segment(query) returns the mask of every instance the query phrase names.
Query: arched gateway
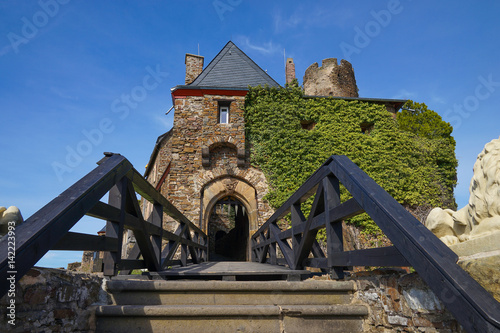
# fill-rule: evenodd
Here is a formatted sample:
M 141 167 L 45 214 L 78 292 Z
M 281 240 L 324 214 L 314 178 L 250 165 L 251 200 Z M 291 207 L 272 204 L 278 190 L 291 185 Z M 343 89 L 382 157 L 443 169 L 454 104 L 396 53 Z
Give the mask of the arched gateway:
M 225 176 L 214 180 L 205 185 L 202 190 L 201 209 L 201 224 L 202 230 L 206 232 L 209 237 L 209 260 L 219 259 L 240 260 L 250 260 L 249 239 L 249 235 L 258 228 L 258 206 L 256 190 L 245 180 L 229 176 Z

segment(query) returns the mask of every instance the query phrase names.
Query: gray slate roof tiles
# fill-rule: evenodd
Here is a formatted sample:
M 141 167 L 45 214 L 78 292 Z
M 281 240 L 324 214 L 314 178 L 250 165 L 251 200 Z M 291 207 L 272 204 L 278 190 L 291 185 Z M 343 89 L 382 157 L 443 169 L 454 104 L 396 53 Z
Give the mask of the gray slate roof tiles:
M 266 85 L 274 87 L 281 86 L 273 79 L 231 41 L 230 40 L 219 53 L 193 82 L 187 86 L 198 87 L 215 87 L 248 88 L 248 86 Z

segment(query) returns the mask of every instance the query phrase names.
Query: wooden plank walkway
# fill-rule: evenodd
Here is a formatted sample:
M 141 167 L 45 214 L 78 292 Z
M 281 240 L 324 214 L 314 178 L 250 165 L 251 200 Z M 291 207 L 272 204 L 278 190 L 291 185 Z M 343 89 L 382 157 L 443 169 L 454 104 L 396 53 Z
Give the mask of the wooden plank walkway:
M 245 281 L 258 280 L 279 280 L 298 281 L 310 276 L 312 272 L 305 270 L 292 270 L 287 267 L 267 264 L 251 262 L 222 261 L 224 262 L 205 262 L 200 264 L 192 265 L 185 267 L 178 267 L 163 271 L 146 273 L 152 278 L 175 279 L 195 279 L 218 280 L 228 280 L 232 281 L 239 280 Z

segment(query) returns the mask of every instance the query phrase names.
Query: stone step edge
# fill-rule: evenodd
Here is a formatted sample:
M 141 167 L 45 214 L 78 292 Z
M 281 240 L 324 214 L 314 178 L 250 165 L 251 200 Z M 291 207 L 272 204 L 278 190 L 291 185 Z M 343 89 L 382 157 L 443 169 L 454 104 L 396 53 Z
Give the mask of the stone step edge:
M 133 280 L 131 281 L 117 280 L 106 281 L 106 289 L 110 292 L 145 291 L 166 291 L 171 292 L 190 291 L 194 292 L 199 291 L 208 291 L 212 292 L 221 291 L 238 291 L 242 292 L 263 291 L 277 292 L 281 291 L 298 292 L 318 292 L 322 291 L 329 292 L 350 292 L 356 290 L 356 284 L 352 281 L 307 281 L 297 282 L 275 281 L 252 281 L 248 282 L 236 281 L 163 281 L 155 280 L 149 281 Z
M 157 305 L 151 306 L 129 305 L 116 305 L 98 306 L 95 314 L 99 317 L 189 317 L 210 317 L 214 318 L 219 317 L 252 317 L 253 319 L 260 317 L 279 317 L 283 315 L 293 317 L 329 317 L 333 316 L 354 317 L 364 317 L 368 316 L 368 308 L 364 305 L 359 305 L 352 304 L 348 305 L 290 305 L 236 306 L 231 305 L 227 306 L 223 305 L 214 306 L 200 305 Z

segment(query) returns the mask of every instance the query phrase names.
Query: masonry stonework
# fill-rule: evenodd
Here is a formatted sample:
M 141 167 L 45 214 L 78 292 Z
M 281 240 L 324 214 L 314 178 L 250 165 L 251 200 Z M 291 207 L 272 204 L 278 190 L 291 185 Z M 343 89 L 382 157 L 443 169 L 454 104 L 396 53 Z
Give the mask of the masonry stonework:
M 356 97 L 359 97 L 353 67 L 348 61 L 342 59 L 339 66 L 337 58 L 329 58 L 322 61 L 322 65 L 320 68 L 317 62 L 309 66 L 306 71 L 303 79 L 304 91 L 305 95 L 314 96 Z
M 363 331 L 372 333 L 397 332 L 405 332 L 448 333 L 457 332 L 462 333 L 466 332 L 425 283 L 416 273 L 407 273 L 402 270 L 381 269 L 373 271 L 363 271 L 352 274 L 348 279 L 354 281 L 358 287 L 355 296 L 356 302 L 369 306 L 369 314 L 364 323 Z
M 287 58 L 286 63 L 286 84 L 288 84 L 292 83 L 294 79 L 296 79 L 295 69 L 295 65 L 292 58 Z
M 14 326 L 8 323 L 9 318 L 6 312 L 9 301 L 8 294 L 0 299 L 0 332 L 73 332 L 77 333 L 90 332 L 95 332 L 95 306 L 111 304 L 111 299 L 104 287 L 105 278 L 101 275 L 80 273 L 62 269 L 43 268 L 33 267 L 16 285 L 15 301 L 16 309 Z
M 188 54 L 187 53 L 185 57 L 186 71 L 185 84 L 189 84 L 195 80 L 199 75 L 203 71 L 204 57 L 196 55 Z
M 9 325 L 6 311 L 9 300 L 7 295 L 0 299 L 0 332 L 70 332 L 79 333 L 96 331 L 95 308 L 100 305 L 113 305 L 112 298 L 106 287 L 107 280 L 98 274 L 84 274 L 66 270 L 34 267 L 16 284 L 16 326 Z M 347 279 L 355 282 L 356 286 L 353 304 L 367 305 L 369 315 L 364 319 L 363 332 L 383 333 L 390 332 L 440 333 L 465 332 L 453 317 L 444 307 L 435 295 L 416 273 L 409 274 L 401 270 L 386 270 L 355 272 Z M 329 275 L 314 278 L 329 280 Z
M 208 231 L 208 221 L 216 201 L 227 195 L 233 195 L 244 204 L 250 218 L 250 232 L 255 231 L 273 212 L 263 199 L 269 189 L 263 172 L 249 164 L 249 154 L 245 143 L 244 96 L 224 95 L 205 95 L 203 96 L 183 96 L 174 100 L 175 111 L 173 128 L 165 137 L 159 148 L 159 152 L 149 180 L 155 187 L 160 183 L 160 192 L 189 219 L 199 226 L 206 232 Z M 218 109 L 221 102 L 229 105 L 229 123 L 221 124 L 218 120 Z M 168 217 L 165 217 L 165 226 L 172 230 L 175 226 Z M 203 163 L 203 151 L 208 152 L 208 163 Z M 223 184 L 228 181 L 234 182 L 232 190 Z M 168 167 L 168 175 L 164 175 Z

